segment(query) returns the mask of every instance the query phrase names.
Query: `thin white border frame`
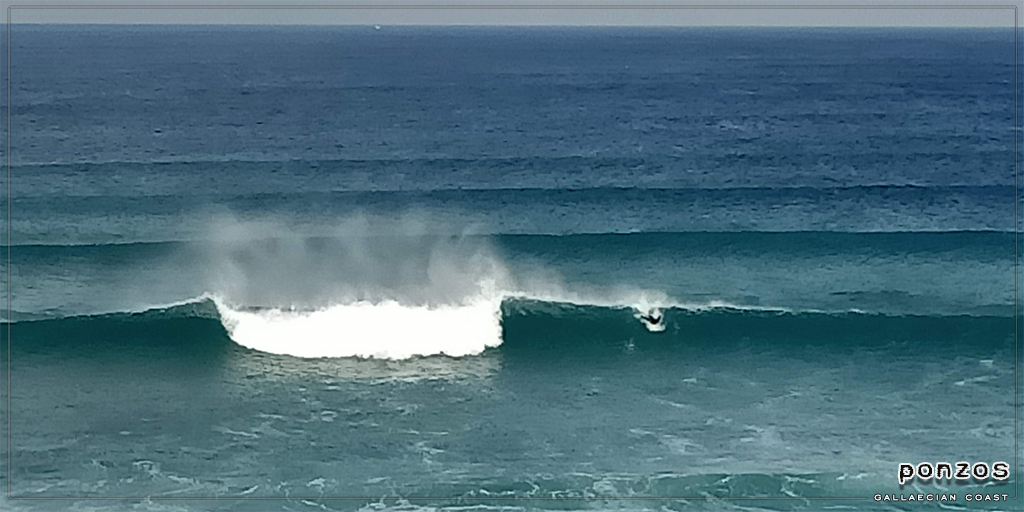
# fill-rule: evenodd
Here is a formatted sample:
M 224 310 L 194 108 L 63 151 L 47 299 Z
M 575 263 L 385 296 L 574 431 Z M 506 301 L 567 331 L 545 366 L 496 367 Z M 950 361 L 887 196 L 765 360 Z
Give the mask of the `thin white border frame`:
M 1014 277 L 1014 491 L 1013 500 L 1018 500 L 1017 491 L 1021 485 L 1019 474 L 1019 382 L 1019 241 L 1019 159 L 1018 142 L 1021 130 L 1019 123 L 1019 72 L 1018 68 L 1019 32 L 1018 9 L 1016 5 L 797 5 L 582 5 L 560 4 L 522 5 L 425 4 L 421 5 L 384 4 L 320 5 L 122 5 L 97 4 L 93 5 L 10 5 L 7 9 L 7 217 L 7 407 L 8 456 L 7 473 L 7 500 L 62 500 L 66 501 L 131 500 L 190 501 L 224 500 L 233 501 L 248 500 L 321 501 L 410 500 L 457 501 L 466 499 L 504 501 L 532 500 L 639 501 L 728 500 L 871 500 L 873 497 L 719 497 L 697 496 L 671 497 L 471 497 L 460 496 L 414 497 L 395 496 L 339 497 L 250 497 L 246 496 L 186 497 L 91 497 L 17 497 L 12 495 L 11 366 L 11 328 L 13 324 L 11 313 L 11 245 L 12 239 L 11 190 L 11 30 L 13 10 L 286 10 L 294 9 L 303 10 L 777 10 L 863 10 L 868 9 L 891 10 L 1014 10 L 1014 20 Z

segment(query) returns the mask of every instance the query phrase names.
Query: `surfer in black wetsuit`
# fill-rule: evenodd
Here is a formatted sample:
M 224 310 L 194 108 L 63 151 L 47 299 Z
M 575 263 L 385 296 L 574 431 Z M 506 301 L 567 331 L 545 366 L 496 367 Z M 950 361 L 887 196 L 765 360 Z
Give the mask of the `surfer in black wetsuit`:
M 641 320 L 645 321 L 651 325 L 654 326 L 659 324 L 663 318 L 659 311 L 656 309 L 645 315 L 641 315 L 640 318 Z

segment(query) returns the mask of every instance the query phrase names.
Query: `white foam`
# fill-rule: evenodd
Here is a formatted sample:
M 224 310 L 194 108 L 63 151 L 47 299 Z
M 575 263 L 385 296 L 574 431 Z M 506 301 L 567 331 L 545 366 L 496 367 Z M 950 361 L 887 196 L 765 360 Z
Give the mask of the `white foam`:
M 233 341 L 243 346 L 268 353 L 289 355 L 306 358 L 351 357 L 386 359 L 406 359 L 417 356 L 442 355 L 457 357 L 479 354 L 487 348 L 500 345 L 502 341 L 500 299 L 480 299 L 465 304 L 438 306 L 410 306 L 391 301 L 377 303 L 363 302 L 336 305 L 313 311 L 292 311 L 277 309 L 249 311 L 232 308 L 220 300 L 215 300 L 223 323 Z

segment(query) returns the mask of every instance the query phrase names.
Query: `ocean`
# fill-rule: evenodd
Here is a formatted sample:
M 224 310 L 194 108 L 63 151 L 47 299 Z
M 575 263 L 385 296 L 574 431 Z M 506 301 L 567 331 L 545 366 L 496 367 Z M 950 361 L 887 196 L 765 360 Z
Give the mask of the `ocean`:
M 9 179 L 0 210 L 9 213 L 10 248 L 0 267 L 9 299 L 3 312 L 5 350 L 3 509 L 20 511 L 503 510 L 1014 510 L 1014 501 L 967 501 L 968 495 L 1018 495 L 1017 332 L 1016 50 L 1013 30 L 921 29 L 746 29 L 15 25 L 10 31 Z M 1008 462 L 1010 478 L 897 482 L 899 463 Z M 881 500 L 918 495 L 958 495 L 956 503 Z

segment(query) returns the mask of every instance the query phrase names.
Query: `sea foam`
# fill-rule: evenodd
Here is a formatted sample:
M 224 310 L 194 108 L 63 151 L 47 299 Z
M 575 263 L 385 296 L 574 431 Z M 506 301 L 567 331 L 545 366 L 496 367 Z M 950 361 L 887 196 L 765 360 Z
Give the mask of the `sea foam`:
M 500 300 L 480 300 L 461 305 L 423 306 L 403 305 L 394 301 L 339 304 L 312 311 L 294 311 L 278 309 L 267 309 L 251 311 L 232 308 L 219 299 L 215 301 L 224 326 L 232 340 L 245 347 L 265 352 L 309 358 L 330 357 L 353 357 L 387 359 L 405 359 L 417 356 L 446 355 L 455 357 L 479 354 L 489 347 L 498 346 L 502 341 Z

